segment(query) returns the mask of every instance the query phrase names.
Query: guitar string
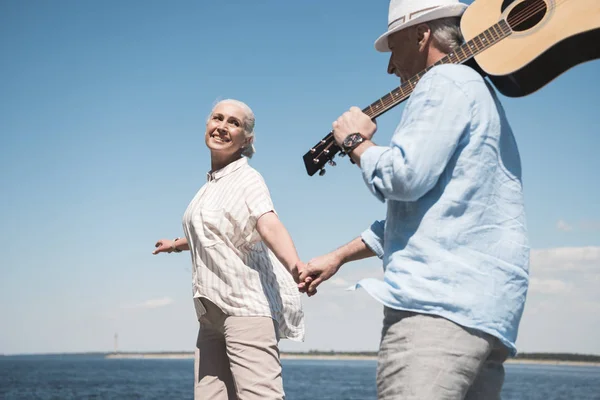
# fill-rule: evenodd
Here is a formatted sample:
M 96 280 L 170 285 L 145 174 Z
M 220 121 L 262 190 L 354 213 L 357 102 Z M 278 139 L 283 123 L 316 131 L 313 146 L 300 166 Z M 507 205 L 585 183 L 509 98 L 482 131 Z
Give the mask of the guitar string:
M 556 8 L 559 5 L 569 0 L 556 1 L 547 6 L 545 1 L 539 0 L 538 2 L 534 2 L 533 5 L 528 6 L 513 16 L 509 15 L 506 18 L 510 25 L 518 25 L 524 22 L 533 16 L 537 13 L 544 10 L 546 8 L 549 10 Z M 510 21 L 511 17 L 516 18 L 512 24 Z M 535 7 L 532 11 L 531 7 Z M 541 5 L 541 7 L 537 6 Z
M 552 10 L 568 0 L 556 1 L 551 3 L 547 6 L 545 1 L 541 0 L 528 5 L 522 10 L 521 10 L 514 15 L 507 16 L 507 21 L 509 26 L 517 26 L 541 11 L 545 9 Z M 475 37 L 474 39 L 480 39 L 483 34 L 483 40 L 486 40 L 485 35 L 487 31 L 493 39 L 493 42 L 497 42 L 499 39 L 494 37 L 490 30 L 493 29 L 493 33 L 497 34 L 494 27 L 499 24 L 497 23 Z M 386 106 L 394 104 L 395 100 L 389 98 L 383 99 L 391 94 L 394 98 L 393 91 L 387 95 L 378 100 Z M 480 49 L 478 44 L 475 43 L 476 51 L 486 50 L 491 45 L 487 44 L 482 44 Z M 505 34 L 509 33 L 499 40 L 503 39 L 511 35 L 513 31 L 505 32 L 500 31 Z M 410 84 L 414 77 L 406 82 Z M 461 51 L 464 52 L 461 48 L 454 53 Z M 399 91 L 403 91 L 402 86 Z M 498 29 L 502 29 L 499 26 Z
M 546 3 L 542 0 L 540 2 L 536 2 L 527 6 L 522 10 L 521 10 L 514 16 L 507 16 L 507 18 L 509 25 L 516 26 L 520 24 L 536 14 L 546 8 Z M 332 133 L 330 132 L 323 141 L 328 145 L 320 152 L 316 158 L 317 159 L 322 156 L 324 152 L 329 150 L 334 143 Z M 394 99 L 388 98 L 378 100 L 384 105 L 384 109 L 390 105 L 394 104 Z M 477 51 L 485 50 L 488 45 L 484 44 L 480 50 L 478 44 L 474 43 Z M 558 2 L 554 4 L 550 4 L 550 8 L 556 7 Z M 479 34 L 476 38 L 478 38 L 490 29 L 487 30 Z M 413 84 L 409 81 L 406 81 L 411 85 Z M 404 91 L 402 87 L 399 91 Z M 494 28 L 494 33 L 496 33 Z M 500 38 L 504 39 L 505 37 Z
M 526 20 L 540 11 L 544 9 L 545 2 L 542 2 L 542 8 L 539 7 L 540 3 L 529 4 L 525 9 L 520 11 L 515 18 L 521 17 L 520 20 L 515 21 L 509 24 L 515 26 Z M 326 151 L 329 152 L 331 147 L 334 145 L 331 131 L 323 140 L 327 146 L 317 155 L 316 159 L 322 156 Z M 390 105 L 394 104 L 394 99 L 390 98 L 386 95 L 378 101 L 384 106 L 384 109 Z M 476 42 L 475 45 L 476 51 L 485 50 L 488 44 L 483 44 L 481 50 Z M 416 84 L 411 82 L 412 80 L 407 81 L 407 87 Z M 475 38 L 478 38 L 490 29 L 489 29 L 480 34 Z M 404 88 L 400 87 L 400 92 L 404 92 Z M 389 93 L 394 97 L 393 91 Z M 505 33 L 501 29 L 500 32 Z M 368 107 L 372 109 L 372 105 Z M 494 28 L 494 33 L 497 33 Z M 507 36 L 500 38 L 503 39 Z M 496 38 L 494 42 L 498 39 Z
M 528 18 L 541 10 L 543 10 L 544 6 L 539 7 L 540 3 L 535 3 L 527 5 L 525 9 L 520 11 L 515 18 L 521 17 L 521 19 L 509 24 L 515 26 L 528 19 Z M 394 104 L 394 99 L 387 96 L 389 95 L 384 95 L 379 101 L 384 107 L 384 109 L 390 105 Z M 330 143 L 318 156 L 319 158 L 323 153 L 325 151 L 330 149 L 331 145 Z M 328 142 L 332 137 L 331 131 L 324 140 Z M 413 79 L 407 81 L 406 86 L 414 85 Z M 476 38 L 478 38 L 483 34 L 491 28 L 487 28 L 489 29 L 479 34 Z M 476 51 L 479 51 L 479 45 L 475 43 Z M 400 88 L 400 92 L 404 92 L 403 84 Z M 369 107 L 372 111 L 373 102 Z M 388 94 L 392 94 L 394 98 L 393 91 Z M 482 45 L 485 49 L 486 44 Z M 545 5 L 543 0 L 541 4 Z M 494 29 L 494 33 L 496 33 Z M 501 29 L 502 34 L 503 33 Z
M 549 9 L 556 8 L 560 4 L 569 0 L 558 1 L 553 4 L 551 3 L 549 7 L 546 7 L 546 3 L 542 0 L 540 1 L 529 5 L 525 8 L 517 13 L 516 15 L 507 17 L 510 26 L 516 26 L 524 22 L 539 12 L 544 10 L 545 7 Z M 388 95 L 381 97 L 380 102 L 384 104 L 384 106 L 388 106 L 396 102 L 392 99 L 383 99 Z M 486 47 L 490 46 L 484 43 L 480 49 L 479 45 L 475 44 L 477 51 L 486 50 Z M 480 34 L 475 38 L 478 38 L 486 32 L 492 28 L 487 28 L 489 29 Z M 388 94 L 392 94 L 394 98 L 393 91 Z M 510 34 L 502 38 L 503 39 L 510 35 Z M 407 81 L 407 83 L 411 83 L 409 82 L 413 79 Z M 403 91 L 402 87 L 399 91 Z M 494 39 L 495 41 L 498 39 Z
M 539 2 L 528 5 L 525 9 L 520 11 L 516 16 L 511 16 L 517 19 L 509 24 L 514 26 L 518 25 L 522 23 L 537 13 L 543 10 L 546 3 L 542 0 Z M 387 106 L 394 103 L 394 100 L 384 99 L 383 98 L 379 100 Z M 565 1 L 569 0 L 564 0 L 550 5 L 550 9 L 554 8 Z M 477 51 L 483 50 L 489 45 L 484 44 L 481 49 L 477 48 Z M 483 32 L 476 37 L 477 38 L 483 34 Z M 538 7 L 541 3 L 543 7 Z M 480 46 L 475 44 L 476 48 Z M 485 32 L 491 28 L 488 28 Z M 393 91 L 389 93 L 391 95 Z M 401 87 L 401 91 L 403 90 Z
M 569 0 L 556 1 L 548 5 L 544 0 L 540 0 L 528 5 L 513 16 L 508 15 L 506 19 L 510 26 L 517 26 L 535 15 L 546 8 L 550 10 L 555 8 Z M 325 151 L 328 151 L 334 144 L 332 131 L 321 141 L 328 145 L 313 159 L 317 159 L 322 156 Z M 387 94 L 378 100 L 383 104 L 385 108 L 394 104 L 394 99 L 383 99 L 383 97 L 387 97 Z M 481 49 L 477 48 L 480 47 L 476 44 L 476 50 L 479 51 L 487 49 L 488 44 L 483 45 Z M 478 37 L 488 30 L 485 30 L 474 38 L 480 38 Z M 512 27 L 511 32 L 506 36 L 501 39 L 504 39 L 512 34 Z M 399 91 L 403 91 L 402 86 L 402 85 Z M 409 83 L 413 79 L 406 81 Z M 497 22 L 494 26 L 498 24 Z

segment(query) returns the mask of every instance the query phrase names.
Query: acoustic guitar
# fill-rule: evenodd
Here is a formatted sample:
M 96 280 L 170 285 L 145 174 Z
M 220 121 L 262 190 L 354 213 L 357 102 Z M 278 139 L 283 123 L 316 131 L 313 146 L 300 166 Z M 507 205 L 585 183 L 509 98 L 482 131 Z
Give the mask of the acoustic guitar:
M 487 76 L 500 93 L 508 97 L 522 97 L 535 92 L 569 69 L 581 63 L 600 58 L 600 0 L 477 0 L 466 9 L 461 19 L 460 25 L 465 41 L 458 49 L 416 75 L 362 110 L 365 114 L 374 119 L 406 100 L 410 95 L 421 77 L 430 69 L 440 64 L 461 63 L 472 66 Z M 333 159 L 337 154 L 345 155 L 335 142 L 331 132 L 303 156 L 307 173 L 312 177 L 318 170 L 320 176 L 325 173 L 324 165 L 328 164 L 335 166 Z

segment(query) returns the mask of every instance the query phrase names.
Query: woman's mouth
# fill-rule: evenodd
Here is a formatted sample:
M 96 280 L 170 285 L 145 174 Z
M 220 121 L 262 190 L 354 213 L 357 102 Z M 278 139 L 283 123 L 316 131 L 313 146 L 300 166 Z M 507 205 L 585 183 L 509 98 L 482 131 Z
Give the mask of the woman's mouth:
M 231 141 L 228 137 L 219 135 L 220 134 L 214 134 L 210 136 L 217 142 L 222 143 L 227 143 Z

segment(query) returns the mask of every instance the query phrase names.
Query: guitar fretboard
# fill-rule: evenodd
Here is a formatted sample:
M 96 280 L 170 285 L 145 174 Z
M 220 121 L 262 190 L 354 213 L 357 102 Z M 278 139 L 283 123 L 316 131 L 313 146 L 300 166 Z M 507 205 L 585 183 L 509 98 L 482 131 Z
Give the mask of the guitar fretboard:
M 512 30 L 505 20 L 500 21 L 461 46 L 457 50 L 447 55 L 402 84 L 402 85 L 393 90 L 362 110 L 366 114 L 372 119 L 381 115 L 410 96 L 416 85 L 423 75 L 435 66 L 442 64 L 455 64 L 462 63 L 490 47 L 511 34 Z

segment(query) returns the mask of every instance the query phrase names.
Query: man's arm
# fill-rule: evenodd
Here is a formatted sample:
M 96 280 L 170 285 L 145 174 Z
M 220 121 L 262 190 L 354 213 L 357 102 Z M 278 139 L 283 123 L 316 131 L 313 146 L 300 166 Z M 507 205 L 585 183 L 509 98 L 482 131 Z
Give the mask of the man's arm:
M 377 146 L 370 140 L 377 129 L 368 116 L 355 107 L 343 115 L 333 124 L 335 140 L 339 144 L 349 133 L 360 132 L 367 139 L 351 152 L 350 156 L 361 168 L 364 181 L 375 196 L 381 200 L 415 201 L 433 188 L 457 147 L 470 122 L 471 116 L 471 102 L 462 89 L 449 77 L 434 69 L 421 79 L 417 89 L 411 96 L 410 104 L 405 110 L 402 122 L 393 136 L 391 146 Z
M 410 106 L 405 110 L 405 114 L 401 125 L 394 135 L 390 147 L 374 146 L 367 148 L 361 155 L 361 168 L 365 182 L 374 195 L 381 200 L 416 201 L 434 187 L 455 151 L 471 120 L 471 102 L 462 89 L 450 78 L 434 70 L 420 82 L 419 90 L 413 93 Z
M 358 237 L 345 245 L 332 252 L 322 256 L 312 259 L 303 269 L 300 274 L 298 287 L 301 292 L 306 292 L 310 296 L 316 294 L 316 289 L 319 284 L 329 279 L 346 263 L 374 256 L 382 258 L 384 254 L 384 240 L 385 220 L 380 220 L 375 222 Z
M 366 244 L 360 236 L 341 247 L 325 255 L 312 259 L 300 273 L 298 287 L 301 292 L 305 292 L 310 296 L 316 294 L 319 285 L 333 276 L 340 269 L 342 265 L 349 262 L 371 257 L 377 255 Z
M 332 252 L 339 261 L 340 262 L 340 266 L 349 262 L 355 261 L 366 258 L 372 257 L 376 255 L 366 244 L 361 237 L 357 237 L 350 242 Z
M 349 155 L 357 166 L 361 168 L 361 157 L 364 152 L 371 147 L 376 146 L 376 144 L 370 140 L 365 140 L 365 141 L 355 148 Z

